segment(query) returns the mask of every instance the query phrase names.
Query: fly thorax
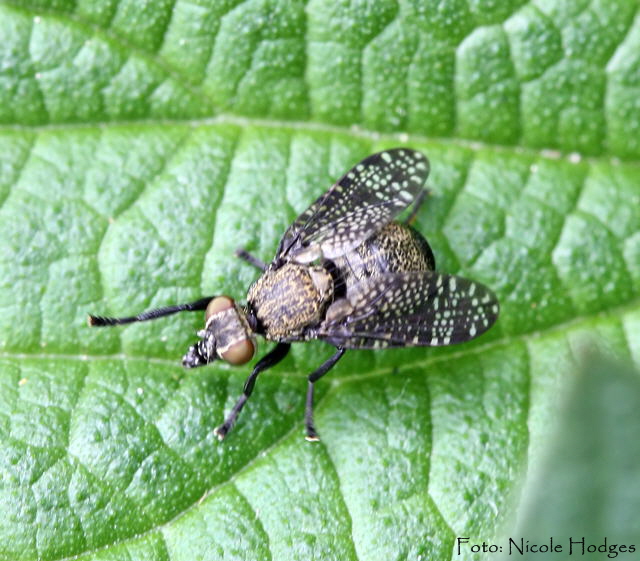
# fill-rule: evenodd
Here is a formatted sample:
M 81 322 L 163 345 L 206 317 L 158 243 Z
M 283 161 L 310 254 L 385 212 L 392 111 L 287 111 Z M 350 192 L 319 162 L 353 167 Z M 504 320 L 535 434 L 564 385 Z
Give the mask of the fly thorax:
M 279 268 L 267 270 L 249 289 L 248 302 L 263 327 L 267 338 L 275 340 L 283 340 L 301 334 L 306 327 L 319 323 L 327 306 L 333 296 L 333 280 L 330 274 L 322 267 L 302 265 L 295 263 L 288 263 Z

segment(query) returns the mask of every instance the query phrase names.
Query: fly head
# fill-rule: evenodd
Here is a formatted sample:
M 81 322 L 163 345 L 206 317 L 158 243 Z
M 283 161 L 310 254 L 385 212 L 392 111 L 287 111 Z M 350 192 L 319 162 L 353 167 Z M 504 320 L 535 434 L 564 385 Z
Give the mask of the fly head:
M 218 359 L 222 359 L 231 364 L 236 365 L 244 364 L 252 359 L 255 354 L 257 345 L 244 310 L 236 305 L 232 298 L 225 296 L 219 296 L 212 299 L 208 304 L 205 315 L 205 328 L 199 331 L 198 335 L 201 339 L 189 348 L 182 360 L 183 367 L 192 368 L 202 366 Z

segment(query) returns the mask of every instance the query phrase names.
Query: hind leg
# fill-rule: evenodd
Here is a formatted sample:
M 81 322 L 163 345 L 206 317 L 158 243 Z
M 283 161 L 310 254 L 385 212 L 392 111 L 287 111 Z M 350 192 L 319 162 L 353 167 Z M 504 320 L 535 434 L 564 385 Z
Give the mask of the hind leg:
M 426 189 L 422 189 L 416 198 L 413 203 L 413 207 L 410 213 L 404 221 L 405 225 L 410 225 L 414 222 L 421 207 L 425 199 L 431 192 L 430 190 L 425 188 Z

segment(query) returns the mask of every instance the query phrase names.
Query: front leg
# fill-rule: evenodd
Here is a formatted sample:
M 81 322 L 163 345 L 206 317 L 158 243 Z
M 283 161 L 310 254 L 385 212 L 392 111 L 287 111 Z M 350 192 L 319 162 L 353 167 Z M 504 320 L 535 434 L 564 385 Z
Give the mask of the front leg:
M 88 322 L 89 326 L 100 326 L 98 327 L 120 325 L 151 320 L 163 317 L 184 311 L 202 311 L 206 309 L 210 301 L 214 299 L 214 296 L 208 296 L 193 302 L 163 307 L 146 311 L 135 316 L 119 317 L 111 317 L 88 315 Z
M 235 423 L 237 417 L 252 393 L 258 374 L 274 366 L 286 357 L 290 349 L 290 343 L 278 343 L 277 346 L 264 356 L 255 366 L 253 370 L 245 382 L 243 392 L 222 425 L 215 429 L 214 433 L 219 440 L 223 440 Z
M 331 369 L 345 353 L 346 349 L 338 347 L 336 352 L 312 373 L 308 377 L 308 388 L 307 392 L 305 414 L 306 440 L 311 441 L 318 441 L 319 437 L 315 429 L 313 419 L 313 403 L 314 383 Z

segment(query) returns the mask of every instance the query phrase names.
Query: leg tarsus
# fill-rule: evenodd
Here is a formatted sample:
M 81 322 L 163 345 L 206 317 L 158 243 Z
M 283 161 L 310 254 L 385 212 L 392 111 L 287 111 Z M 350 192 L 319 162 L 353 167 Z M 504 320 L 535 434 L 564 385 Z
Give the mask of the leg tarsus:
M 224 439 L 233 426 L 238 415 L 248 398 L 248 397 L 244 392 L 236 402 L 232 410 L 222 425 L 219 426 L 214 429 L 214 435 L 221 441 Z
M 243 392 L 226 418 L 223 424 L 214 429 L 214 433 L 219 440 L 223 440 L 235 423 L 237 417 L 248 399 L 251 395 L 257 378 L 260 373 L 274 366 L 285 358 L 290 349 L 290 343 L 278 343 L 277 346 L 264 356 L 254 367 L 251 373 L 246 380 L 244 385 Z
M 315 428 L 313 420 L 313 405 L 314 383 L 309 380 L 308 383 L 308 387 L 306 399 L 305 414 L 305 426 L 306 432 L 305 439 L 310 442 L 319 441 L 320 439 Z
M 241 248 L 236 250 L 235 255 L 239 258 L 259 269 L 265 271 L 267 267 L 265 263 L 248 252 L 245 249 Z
M 313 372 L 308 377 L 308 387 L 306 399 L 305 414 L 305 418 L 306 440 L 311 441 L 318 441 L 319 437 L 315 428 L 313 418 L 313 403 L 314 383 L 331 369 L 345 353 L 346 349 L 338 347 L 335 353 Z

